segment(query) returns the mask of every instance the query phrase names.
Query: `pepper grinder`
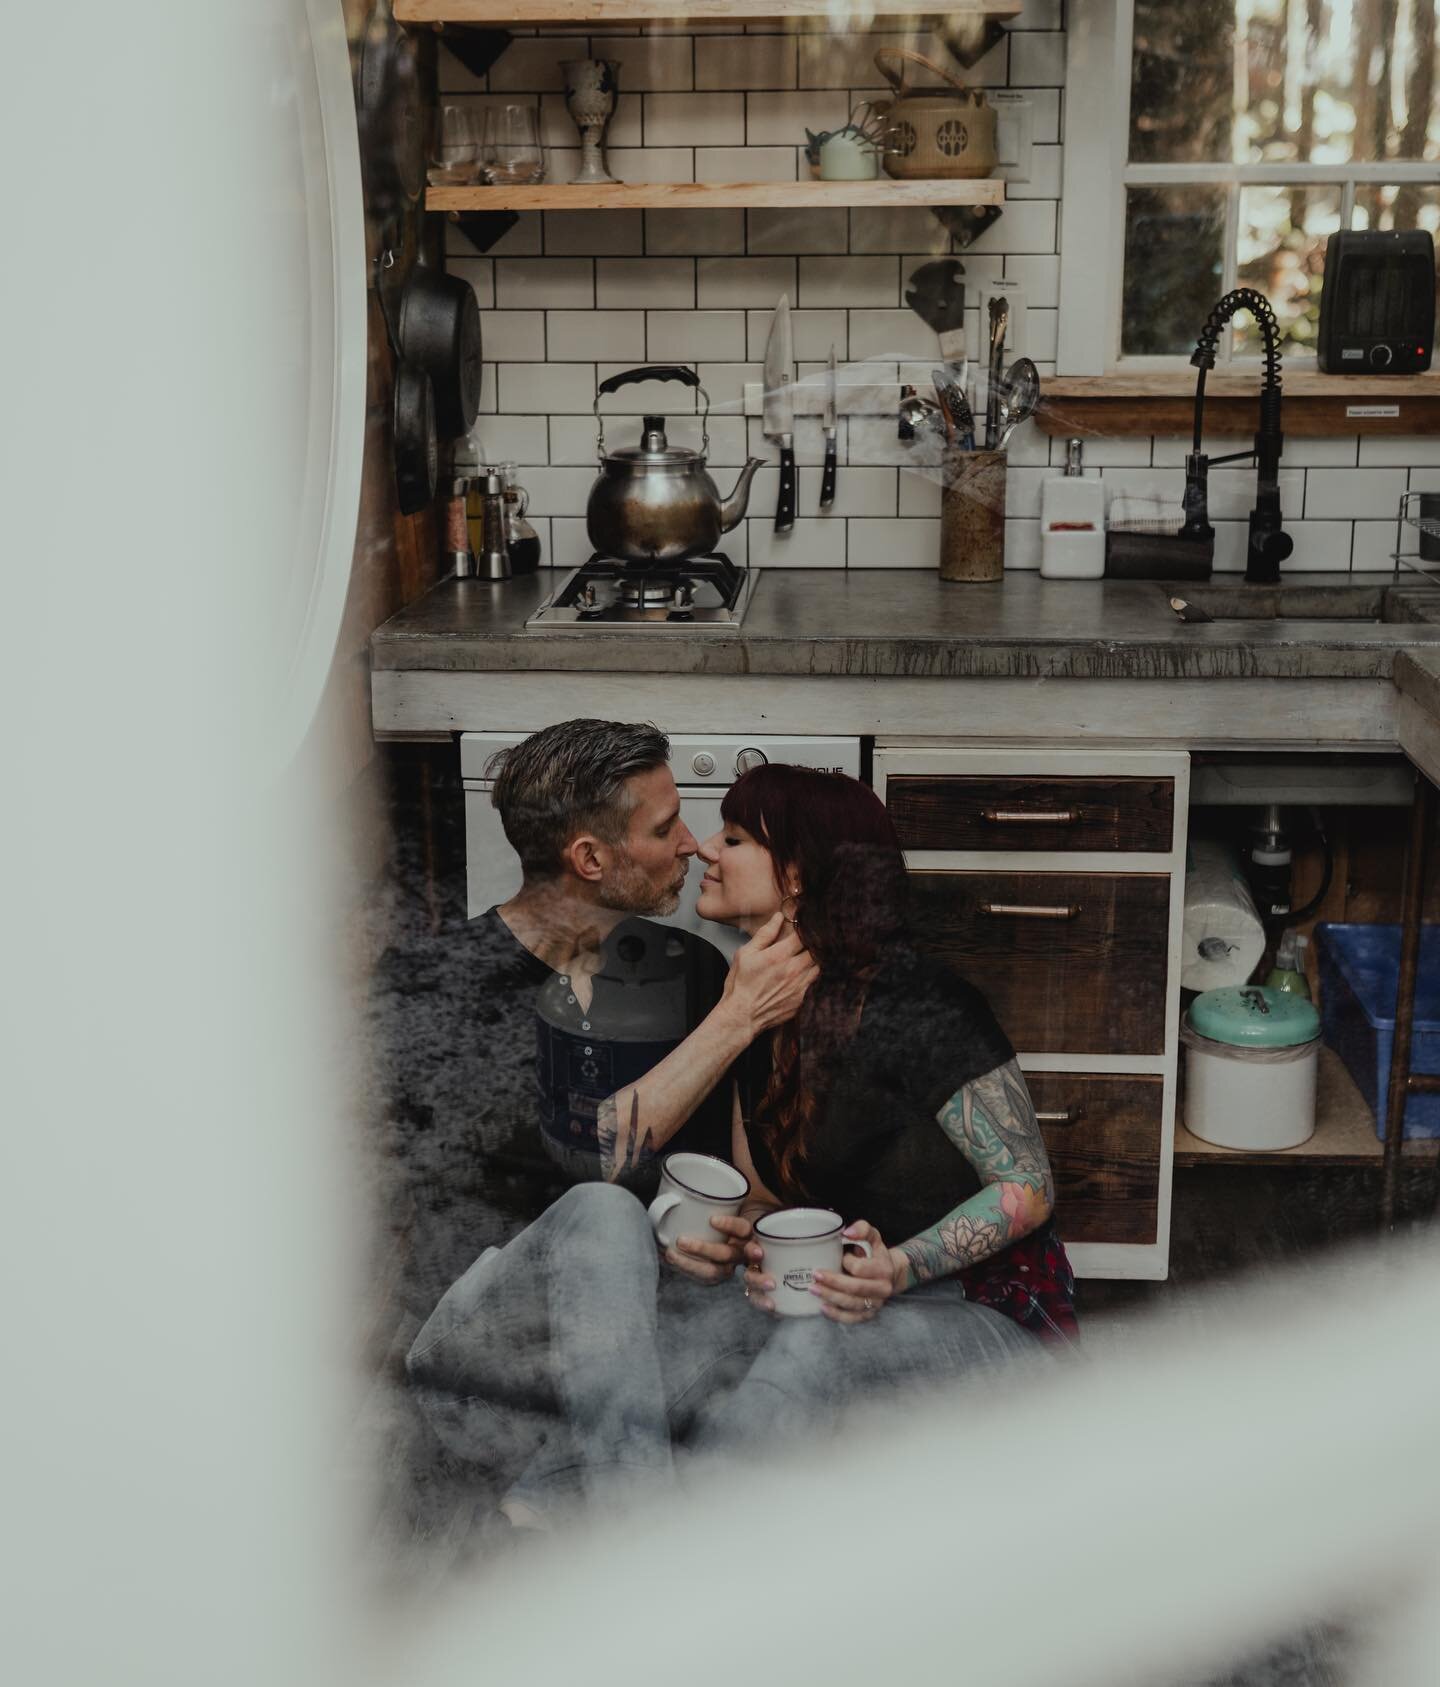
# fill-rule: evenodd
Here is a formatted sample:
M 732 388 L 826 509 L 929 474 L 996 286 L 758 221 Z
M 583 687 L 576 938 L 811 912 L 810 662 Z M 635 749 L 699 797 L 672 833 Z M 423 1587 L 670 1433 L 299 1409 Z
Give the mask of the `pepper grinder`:
M 471 535 L 467 518 L 467 500 L 473 483 L 480 470 L 478 443 L 472 434 L 457 441 L 453 449 L 450 487 L 444 510 L 444 564 L 456 578 L 474 577 L 475 561 L 471 546 Z
M 482 496 L 482 548 L 475 558 L 475 573 L 480 579 L 496 581 L 512 578 L 512 571 L 508 547 L 504 496 L 505 486 L 503 475 L 493 470 L 486 470 L 484 477 Z

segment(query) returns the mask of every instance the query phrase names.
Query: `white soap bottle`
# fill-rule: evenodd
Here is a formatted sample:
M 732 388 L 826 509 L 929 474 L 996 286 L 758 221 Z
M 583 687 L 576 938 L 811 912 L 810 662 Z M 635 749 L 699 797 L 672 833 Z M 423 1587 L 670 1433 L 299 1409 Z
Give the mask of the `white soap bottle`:
M 1042 576 L 1050 578 L 1101 578 L 1105 568 L 1105 494 L 1102 480 L 1084 475 L 1082 462 L 1083 442 L 1076 437 L 1067 442 L 1067 462 L 1064 476 L 1045 479 L 1041 488 Z

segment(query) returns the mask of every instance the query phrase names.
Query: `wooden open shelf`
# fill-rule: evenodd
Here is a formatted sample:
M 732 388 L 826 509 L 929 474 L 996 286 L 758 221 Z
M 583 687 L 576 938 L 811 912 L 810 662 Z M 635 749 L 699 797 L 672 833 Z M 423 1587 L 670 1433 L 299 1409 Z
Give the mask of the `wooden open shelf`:
M 1175 1131 L 1175 1164 L 1180 1167 L 1218 1164 L 1380 1166 L 1384 1147 L 1376 1133 L 1373 1115 L 1336 1052 L 1322 1045 L 1318 1059 L 1316 1131 L 1307 1142 L 1289 1150 L 1269 1152 L 1245 1152 L 1217 1147 L 1194 1136 L 1177 1116 Z M 1407 1140 L 1401 1150 L 1405 1159 L 1434 1159 L 1440 1150 L 1440 1141 Z
M 1333 375 L 1312 372 L 1282 373 L 1284 434 L 1300 437 L 1322 437 L 1349 434 L 1417 434 L 1440 431 L 1440 371 L 1411 376 Z M 1054 376 L 1045 379 L 1036 422 L 1041 431 L 1058 436 L 1103 437 L 1190 433 L 1197 371 L 1192 369 L 1151 375 Z M 1247 437 L 1255 433 L 1260 379 L 1258 368 L 1253 372 L 1211 371 L 1206 380 L 1205 429 L 1207 437 Z M 1398 406 L 1399 415 L 1358 417 L 1346 414 L 1351 406 Z
M 394 14 L 399 22 L 421 24 L 453 23 L 492 27 L 509 24 L 558 25 L 630 25 L 650 20 L 711 21 L 814 20 L 822 26 L 837 14 L 836 27 L 844 28 L 844 8 L 833 5 L 831 0 L 674 0 L 394 0 Z M 914 0 L 866 0 L 862 13 L 868 18 L 921 17 L 957 15 L 1016 17 L 1022 12 L 1023 0 L 943 0 L 939 3 L 916 4 Z M 852 11 L 858 18 L 863 9 L 855 4 Z M 865 29 L 858 22 L 850 27 Z
M 427 188 L 426 209 L 439 212 L 542 211 L 621 209 L 819 208 L 845 206 L 909 207 L 1004 204 L 1004 181 L 999 179 L 897 181 L 887 177 L 869 181 L 809 181 L 746 183 L 622 183 L 585 186 L 546 184 L 518 186 L 440 186 Z

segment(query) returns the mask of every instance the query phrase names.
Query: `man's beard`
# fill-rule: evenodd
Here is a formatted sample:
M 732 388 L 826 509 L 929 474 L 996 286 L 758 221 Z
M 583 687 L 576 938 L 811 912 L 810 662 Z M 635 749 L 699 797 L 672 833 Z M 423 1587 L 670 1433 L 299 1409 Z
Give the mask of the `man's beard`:
M 648 916 L 666 916 L 675 912 L 679 905 L 685 875 L 681 874 L 678 884 L 673 880 L 658 887 L 642 869 L 628 857 L 621 857 L 605 876 L 601 886 L 602 904 L 612 910 Z

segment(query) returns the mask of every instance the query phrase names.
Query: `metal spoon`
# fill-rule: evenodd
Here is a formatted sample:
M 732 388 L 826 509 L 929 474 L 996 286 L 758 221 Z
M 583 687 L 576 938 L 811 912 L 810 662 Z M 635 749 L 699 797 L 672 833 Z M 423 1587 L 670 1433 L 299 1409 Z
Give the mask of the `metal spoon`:
M 1006 371 L 1002 379 L 999 402 L 1001 430 L 995 448 L 1002 451 L 1017 427 L 1035 413 L 1041 392 L 1039 373 L 1035 365 L 1027 356 L 1016 360 Z

